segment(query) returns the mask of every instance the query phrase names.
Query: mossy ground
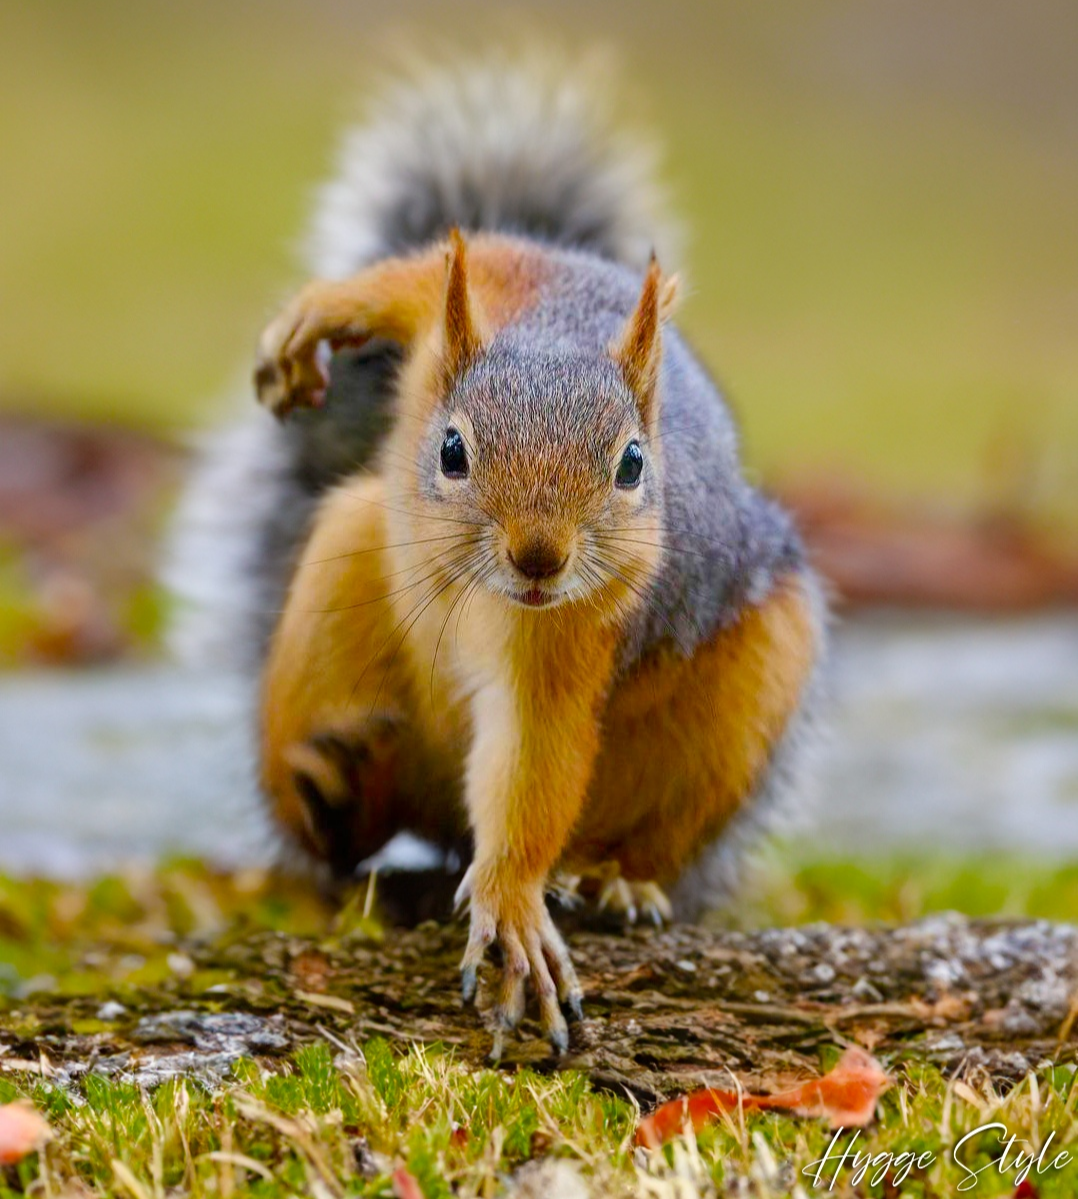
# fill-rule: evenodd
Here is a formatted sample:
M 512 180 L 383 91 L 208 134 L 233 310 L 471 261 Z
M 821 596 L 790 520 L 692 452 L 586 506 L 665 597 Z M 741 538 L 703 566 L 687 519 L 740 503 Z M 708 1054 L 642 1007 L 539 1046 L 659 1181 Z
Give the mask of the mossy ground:
M 416 1049 L 401 1054 L 377 1038 L 355 1047 L 310 1046 L 270 1073 L 251 1061 L 236 1064 L 231 1082 L 213 1093 L 184 1079 L 164 1084 L 151 1094 L 127 1083 L 90 1078 L 79 1096 L 38 1081 L 0 1079 L 0 1099 L 29 1095 L 50 1118 L 57 1137 L 39 1154 L 8 1170 L 2 1192 L 123 1194 L 136 1199 L 180 1193 L 220 1195 L 393 1196 L 393 1174 L 403 1166 L 416 1178 L 426 1199 L 452 1195 L 487 1196 L 527 1187 L 528 1163 L 554 1158 L 569 1164 L 558 1171 L 546 1166 L 544 1185 L 561 1184 L 561 1192 L 522 1189 L 523 1194 L 689 1196 L 713 1193 L 776 1196 L 811 1192 L 814 1176 L 833 1194 L 951 1196 L 972 1171 L 979 1171 L 974 1195 L 1013 1195 L 1018 1173 L 995 1168 L 1001 1150 L 994 1131 L 976 1136 L 952 1154 L 962 1137 L 986 1124 L 1001 1122 L 1017 1139 L 1009 1159 L 1049 1144 L 1042 1163 L 1052 1163 L 1064 1149 L 1078 1153 L 1075 1122 L 1078 1093 L 1073 1070 L 1044 1070 L 1004 1095 L 945 1080 L 934 1068 L 907 1069 L 881 1102 L 878 1120 L 867 1132 L 836 1135 L 822 1123 L 772 1115 L 732 1116 L 695 1137 L 682 1138 L 660 1153 L 647 1155 L 631 1147 L 636 1111 L 627 1101 L 591 1090 L 579 1075 L 464 1071 L 447 1051 Z M 1072 1196 L 1078 1186 L 1078 1166 L 1033 1170 L 1040 1196 Z M 855 1185 L 856 1165 L 837 1161 L 845 1149 L 863 1155 L 894 1154 L 889 1182 L 877 1162 Z M 897 1186 L 903 1152 L 921 1160 Z
M 736 1115 L 653 1156 L 634 1150 L 635 1102 L 595 1087 L 582 1073 L 547 1068 L 481 1069 L 459 1045 L 411 1045 L 349 1031 L 348 1013 L 326 1006 L 317 1038 L 275 1055 L 236 1059 L 217 1081 L 177 1077 L 145 1089 L 123 1077 L 60 1071 L 46 1050 L 33 1069 L 22 1047 L 61 1013 L 72 1031 L 91 1039 L 110 1025 L 93 1011 L 106 998 L 128 1006 L 130 1018 L 176 1004 L 159 1001 L 179 975 L 186 993 L 208 993 L 221 982 L 188 947 L 211 942 L 237 953 L 271 932 L 312 937 L 331 954 L 387 935 L 359 901 L 337 913 L 304 886 L 253 873 L 222 877 L 192 862 L 174 862 L 151 873 L 104 878 L 85 885 L 5 880 L 0 886 L 0 977 L 6 996 L 0 1015 L 0 1101 L 27 1095 L 50 1118 L 56 1139 L 2 1176 L 4 1193 L 114 1194 L 143 1199 L 180 1193 L 234 1195 L 390 1196 L 400 1167 L 411 1171 L 425 1196 L 519 1194 L 544 1195 L 791 1195 L 812 1193 L 812 1176 L 834 1137 L 824 1122 L 773 1115 Z M 834 1161 L 855 1135 L 843 1134 L 817 1188 L 834 1194 L 951 1196 L 968 1176 L 950 1150 L 967 1132 L 998 1121 L 1017 1139 L 1008 1157 L 1047 1145 L 1045 1165 L 1066 1149 L 1078 1154 L 1078 1090 L 1073 1063 L 1061 1057 L 1007 1087 L 974 1072 L 947 1077 L 929 1062 L 881 1053 L 897 1084 L 882 1099 L 877 1122 L 855 1138 L 857 1153 L 932 1155 L 899 1182 L 900 1161 L 885 1180 L 880 1162 L 855 1183 L 855 1163 Z M 731 918 L 753 925 L 827 918 L 856 922 L 913 918 L 941 907 L 1067 918 L 1078 902 L 1078 868 L 999 862 L 800 862 L 778 855 Z M 972 1170 L 986 1165 L 971 1193 L 1012 1196 L 1019 1179 L 995 1168 L 1002 1149 L 991 1130 L 968 1140 L 959 1155 Z M 1072 1163 L 1031 1175 L 1041 1196 L 1072 1196 L 1078 1189 L 1078 1166 Z M 834 1064 L 838 1041 L 817 1049 L 820 1070 Z

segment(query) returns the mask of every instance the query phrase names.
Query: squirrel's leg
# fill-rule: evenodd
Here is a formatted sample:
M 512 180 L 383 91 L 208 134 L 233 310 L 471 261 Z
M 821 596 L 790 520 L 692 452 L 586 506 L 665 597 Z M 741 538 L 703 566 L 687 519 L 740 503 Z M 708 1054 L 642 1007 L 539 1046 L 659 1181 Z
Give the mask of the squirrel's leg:
M 321 405 L 328 384 L 327 363 L 319 358 L 319 346 L 326 342 L 333 348 L 381 337 L 409 347 L 437 310 L 446 274 L 443 249 L 407 258 L 388 259 L 343 281 L 314 281 L 306 285 L 264 330 L 259 343 L 254 379 L 259 401 L 280 417 L 297 407 Z
M 455 819 L 452 802 L 439 806 L 439 791 L 426 770 L 430 758 L 412 715 L 394 634 L 395 618 L 388 595 L 402 585 L 383 550 L 387 540 L 380 480 L 356 476 L 328 495 L 319 511 L 269 649 L 261 693 L 261 779 L 273 816 L 294 842 L 344 876 L 404 827 L 446 842 Z
M 617 863 L 620 877 L 631 882 L 654 882 L 669 889 L 763 789 L 775 754 L 803 706 L 822 645 L 822 609 L 813 580 L 794 574 L 781 579 L 769 596 L 698 647 L 689 659 L 661 650 L 615 687 L 603 719 L 603 738 L 583 818 L 565 857 L 569 869 L 607 860 Z
M 574 1018 L 581 1015 L 581 993 L 569 953 L 545 905 L 546 877 L 559 858 L 581 809 L 598 744 L 598 708 L 613 659 L 612 637 L 540 618 L 515 638 L 511 671 L 492 677 L 473 699 L 473 739 L 466 767 L 465 796 L 475 842 L 475 856 L 460 892 L 471 904 L 470 936 L 462 964 L 462 991 L 467 1002 L 476 995 L 476 973 L 488 947 L 496 942 L 502 951 L 502 971 L 491 1016 L 496 1033 L 492 1057 L 500 1056 L 503 1035 L 523 1016 L 526 979 L 530 976 L 539 1000 L 542 1029 L 557 1052 L 564 1051 L 569 1039 L 561 1003 Z M 574 668 L 557 674 L 541 667 L 551 661 L 573 662 Z M 556 636 L 561 647 L 544 644 Z
M 298 406 L 321 404 L 328 384 L 327 360 L 319 357 L 323 343 L 332 349 L 377 337 L 395 342 L 409 350 L 444 317 L 448 256 L 452 245 L 463 248 L 458 234 L 449 239 L 409 256 L 385 259 L 343 281 L 313 281 L 303 288 L 265 329 L 260 339 L 254 379 L 259 401 L 280 417 Z M 513 319 L 532 302 L 544 269 L 543 251 L 493 235 L 477 235 L 469 240 L 468 284 L 471 302 L 481 310 L 484 325 L 493 329 Z

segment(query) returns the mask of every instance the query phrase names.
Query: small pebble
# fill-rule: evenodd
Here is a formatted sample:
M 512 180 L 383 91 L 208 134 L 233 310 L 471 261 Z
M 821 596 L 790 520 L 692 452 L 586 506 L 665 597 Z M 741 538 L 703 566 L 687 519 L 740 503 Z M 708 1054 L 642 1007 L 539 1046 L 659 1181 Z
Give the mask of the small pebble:
M 770 994 L 767 991 L 759 990 L 753 993 L 755 1001 L 762 1004 L 770 1002 L 771 998 Z
M 96 1014 L 97 1018 L 102 1021 L 112 1022 L 119 1020 L 127 1014 L 127 1008 L 122 1004 L 116 1001 L 108 1001 L 99 1007 Z
M 691 973 L 695 973 L 697 969 L 696 965 L 691 961 L 687 959 L 684 959 L 677 961 L 676 965 L 680 970 Z
M 822 983 L 828 983 L 833 981 L 837 973 L 829 963 L 821 962 L 815 966 L 812 973 L 816 980 Z
M 182 953 L 173 953 L 168 955 L 167 962 L 170 970 L 176 975 L 182 978 L 190 977 L 195 972 L 195 965 L 191 958 Z
M 878 1003 L 883 1001 L 883 995 L 867 978 L 861 977 L 852 988 L 852 995 L 865 1002 L 869 1002 Z

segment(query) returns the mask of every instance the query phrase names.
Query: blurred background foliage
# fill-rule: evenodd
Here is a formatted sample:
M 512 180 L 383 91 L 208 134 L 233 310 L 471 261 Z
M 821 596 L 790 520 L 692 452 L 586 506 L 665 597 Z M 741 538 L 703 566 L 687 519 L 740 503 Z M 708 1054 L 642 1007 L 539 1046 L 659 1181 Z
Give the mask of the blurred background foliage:
M 189 0 L 181 6 L 160 0 L 2 0 L 0 98 L 0 409 L 37 415 L 88 418 L 160 431 L 187 430 L 222 416 L 230 389 L 239 396 L 258 327 L 302 274 L 295 248 L 315 184 L 329 172 L 338 130 L 355 113 L 393 45 L 472 47 L 503 33 L 611 46 L 623 65 L 627 118 L 651 127 L 667 149 L 667 176 L 690 233 L 685 327 L 728 387 L 744 422 L 750 464 L 770 481 L 805 473 L 865 481 L 880 495 L 922 498 L 961 510 L 1009 506 L 1061 530 L 1078 528 L 1078 9 L 1068 0 L 948 0 L 823 0 L 797 7 L 773 0 L 492 4 L 371 3 L 360 0 Z

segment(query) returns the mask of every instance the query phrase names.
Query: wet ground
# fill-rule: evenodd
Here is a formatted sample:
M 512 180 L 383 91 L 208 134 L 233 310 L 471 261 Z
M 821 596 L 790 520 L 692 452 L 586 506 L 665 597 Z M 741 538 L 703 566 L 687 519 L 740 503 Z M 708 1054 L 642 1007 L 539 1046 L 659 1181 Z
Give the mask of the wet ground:
M 819 799 L 810 835 L 832 850 L 867 848 L 1001 849 L 1067 857 L 1078 856 L 1078 616 L 1011 621 L 872 616 L 848 622 L 837 637 L 832 732 L 821 756 Z M 254 798 L 244 682 L 228 674 L 197 674 L 157 665 L 72 673 L 48 672 L 0 675 L 0 870 L 76 874 L 166 852 L 190 852 L 229 864 L 267 861 L 271 843 Z

